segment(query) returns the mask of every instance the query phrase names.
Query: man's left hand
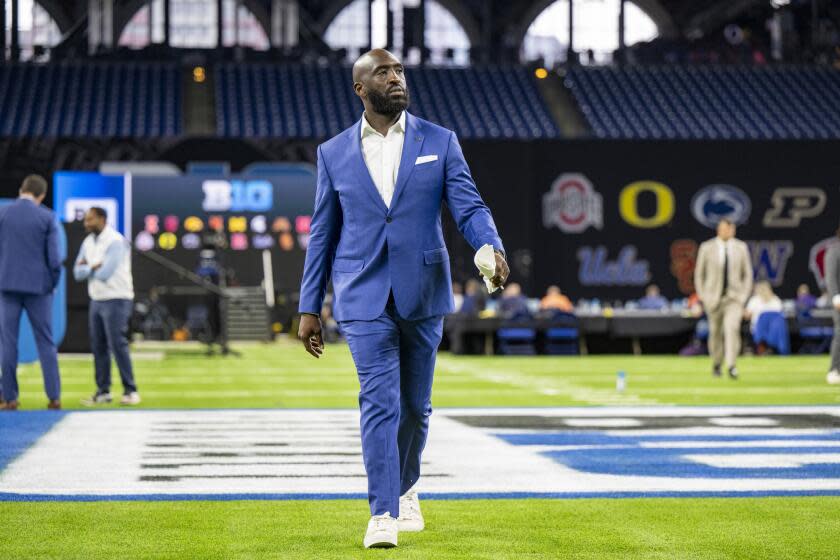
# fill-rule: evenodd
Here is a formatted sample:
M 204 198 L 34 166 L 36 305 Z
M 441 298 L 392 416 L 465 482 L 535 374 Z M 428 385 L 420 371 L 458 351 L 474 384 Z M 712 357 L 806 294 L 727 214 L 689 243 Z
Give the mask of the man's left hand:
M 490 279 L 494 286 L 503 287 L 509 275 L 510 271 L 506 260 L 500 252 L 496 251 L 495 254 L 495 260 L 496 264 L 495 269 L 495 275 Z

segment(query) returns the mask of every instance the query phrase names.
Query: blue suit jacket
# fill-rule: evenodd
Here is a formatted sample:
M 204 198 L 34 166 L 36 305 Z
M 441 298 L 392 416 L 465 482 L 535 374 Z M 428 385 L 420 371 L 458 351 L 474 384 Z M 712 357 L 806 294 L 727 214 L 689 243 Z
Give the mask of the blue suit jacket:
M 371 320 L 381 315 L 392 291 L 399 316 L 410 321 L 451 313 L 453 309 L 449 258 L 441 227 L 441 205 L 445 201 L 459 229 L 474 249 L 488 243 L 503 252 L 503 247 L 490 212 L 479 195 L 456 137 L 451 131 L 407 113 L 404 145 L 390 209 L 385 205 L 367 169 L 361 146 L 361 121 L 320 146 L 317 161 L 317 189 L 300 295 L 299 312 L 320 313 L 330 274 L 334 291 L 334 315 L 337 321 Z M 415 164 L 418 156 L 436 155 L 438 160 Z
M 12 203 L 0 208 L 0 291 L 7 291 L 34 294 L 48 294 L 54 290 L 60 277 L 62 263 L 59 251 L 58 234 L 53 212 L 26 199 L 19 199 Z

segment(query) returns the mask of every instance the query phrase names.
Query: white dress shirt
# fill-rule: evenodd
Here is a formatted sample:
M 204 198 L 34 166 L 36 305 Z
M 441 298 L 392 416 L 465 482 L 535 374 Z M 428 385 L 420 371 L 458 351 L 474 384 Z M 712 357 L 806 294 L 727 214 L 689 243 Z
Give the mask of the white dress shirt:
M 390 207 L 393 196 L 403 148 L 405 133 L 406 114 L 404 110 L 397 121 L 389 129 L 385 137 L 374 129 L 363 114 L 361 132 L 362 152 L 371 177 L 386 206 Z
M 720 260 L 721 264 L 725 264 L 728 251 L 729 253 L 729 248 L 731 244 L 729 241 L 725 241 L 720 238 L 717 238 L 717 242 Z

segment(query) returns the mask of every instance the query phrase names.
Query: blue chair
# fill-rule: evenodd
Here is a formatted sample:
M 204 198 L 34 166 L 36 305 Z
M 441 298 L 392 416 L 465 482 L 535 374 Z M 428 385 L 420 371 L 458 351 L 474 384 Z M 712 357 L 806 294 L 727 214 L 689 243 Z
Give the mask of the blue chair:
M 531 318 L 530 314 L 524 313 L 520 313 L 505 321 L 501 327 L 497 330 L 496 335 L 499 345 L 499 353 L 503 355 L 537 355 L 536 346 L 537 332 L 535 328 L 521 326 L 521 321 L 526 320 Z
M 796 320 L 798 333 L 804 343 L 798 352 L 802 354 L 820 354 L 828 352 L 833 338 L 833 326 L 824 324 L 820 321 L 812 317 L 810 311 L 807 311 L 797 314 Z
M 580 335 L 578 318 L 573 313 L 557 312 L 552 317 L 552 321 L 555 325 L 545 331 L 545 353 L 551 355 L 575 355 L 579 354 L 579 335 Z

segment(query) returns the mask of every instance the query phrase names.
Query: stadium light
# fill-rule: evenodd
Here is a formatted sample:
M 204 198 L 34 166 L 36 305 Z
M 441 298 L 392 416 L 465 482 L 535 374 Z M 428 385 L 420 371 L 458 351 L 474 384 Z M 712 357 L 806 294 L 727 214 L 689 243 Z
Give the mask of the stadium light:
M 540 79 L 544 79 L 548 77 L 548 72 L 546 68 L 540 67 L 535 70 L 535 74 L 536 78 Z
M 206 78 L 205 69 L 201 66 L 196 66 L 193 70 L 193 78 L 195 82 L 199 83 L 203 83 Z

